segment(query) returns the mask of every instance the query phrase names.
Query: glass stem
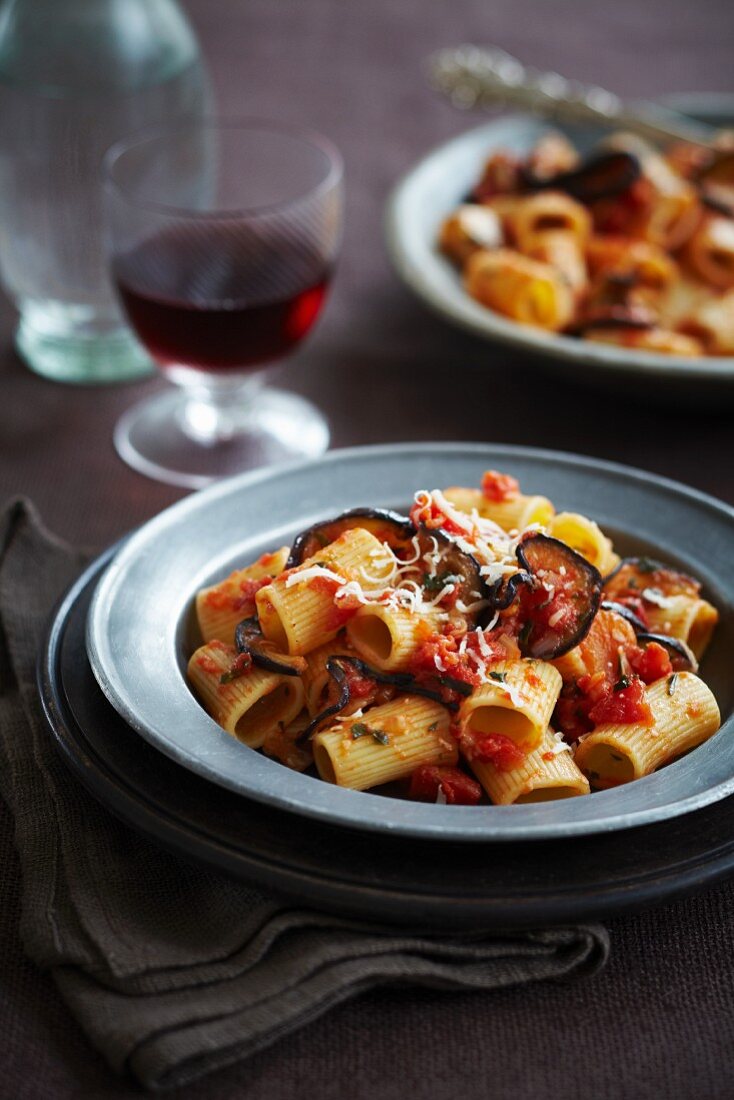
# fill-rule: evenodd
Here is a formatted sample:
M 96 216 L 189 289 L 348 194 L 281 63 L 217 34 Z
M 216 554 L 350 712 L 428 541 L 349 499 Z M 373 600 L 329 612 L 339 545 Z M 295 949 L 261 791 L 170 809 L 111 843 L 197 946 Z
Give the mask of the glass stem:
M 222 381 L 207 380 L 187 385 L 185 389 L 185 399 L 180 411 L 179 418 L 182 430 L 190 439 L 204 446 L 215 446 L 230 441 L 251 428 L 255 414 L 256 396 L 262 385 L 262 380 L 257 377 Z

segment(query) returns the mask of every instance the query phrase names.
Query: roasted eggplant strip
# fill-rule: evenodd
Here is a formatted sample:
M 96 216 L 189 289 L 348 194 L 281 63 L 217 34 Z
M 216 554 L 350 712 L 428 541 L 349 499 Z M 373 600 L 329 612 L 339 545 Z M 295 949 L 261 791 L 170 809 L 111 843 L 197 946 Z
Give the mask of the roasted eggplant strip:
M 611 198 L 626 191 L 642 174 L 639 159 L 632 153 L 621 151 L 594 153 L 577 168 L 549 177 L 538 177 L 525 167 L 522 171 L 522 180 L 527 189 L 535 191 L 545 189 L 563 192 L 584 203 Z
M 693 577 L 647 556 L 634 556 L 623 558 L 617 565 L 602 581 L 605 590 L 611 585 L 610 598 L 614 598 L 614 594 L 631 588 L 633 591 L 643 593 L 645 588 L 660 586 L 668 590 L 673 586 L 676 593 L 698 597 L 701 586 Z M 628 582 L 623 584 L 625 572 L 629 574 Z
M 647 625 L 629 608 L 623 604 L 610 600 L 603 600 L 601 603 L 601 609 L 613 612 L 625 619 L 631 624 L 637 634 L 647 632 Z
M 520 572 L 509 577 L 509 579 L 500 578 L 489 588 L 490 615 L 497 611 L 507 610 L 515 600 L 522 585 L 533 585 L 533 579 L 530 573 Z
M 343 711 L 351 702 L 351 694 L 347 675 L 343 666 L 349 664 L 363 676 L 382 684 L 395 687 L 403 692 L 422 696 L 440 703 L 452 712 L 458 710 L 458 704 L 446 703 L 441 693 L 418 684 L 412 674 L 403 672 L 389 672 L 372 667 L 359 658 L 348 655 L 336 655 L 326 662 L 326 670 L 339 688 L 339 696 L 336 702 L 328 706 L 315 717 L 299 736 L 299 742 L 310 738 L 326 719 Z M 464 695 L 471 694 L 472 688 L 464 682 L 445 676 L 440 676 L 440 683 Z
M 355 508 L 331 519 L 320 522 L 300 533 L 295 539 L 286 565 L 287 569 L 294 568 L 335 540 L 346 531 L 356 528 L 366 529 L 395 551 L 407 549 L 415 532 L 413 526 L 408 518 L 390 510 L 370 508 Z
M 536 584 L 536 591 L 542 587 L 551 598 L 532 606 L 532 594 L 527 607 L 529 627 L 523 630 L 518 639 L 522 655 L 538 659 L 549 660 L 563 655 L 582 641 L 588 631 L 599 608 L 601 597 L 602 579 L 597 569 L 579 554 L 559 540 L 543 534 L 534 534 L 524 539 L 517 547 L 516 556 L 524 571 L 531 574 Z
M 698 669 L 698 661 L 688 645 L 681 639 L 675 637 L 643 631 L 637 634 L 637 641 L 645 644 L 656 643 L 668 650 L 675 658 L 682 659 L 685 663 L 684 668 L 695 673 Z
M 435 591 L 440 591 L 439 583 L 441 577 L 452 578 L 457 587 L 452 595 L 455 602 L 460 600 L 465 608 L 489 598 L 489 593 L 478 561 L 469 553 L 461 549 L 453 537 L 441 528 L 432 529 L 420 524 L 415 533 L 421 556 L 431 552 L 435 543 L 441 555 L 440 565 L 435 576 L 438 580 L 434 582 Z M 484 608 L 480 607 L 471 612 L 464 612 L 472 626 L 477 622 Z M 424 587 L 434 579 L 430 575 L 424 574 Z M 420 568 L 420 558 L 415 567 Z M 436 594 L 429 589 L 428 595 Z
M 247 652 L 252 657 L 253 663 L 268 671 L 290 676 L 297 676 L 302 674 L 306 667 L 306 662 L 303 657 L 286 655 L 279 651 L 273 643 L 264 638 L 257 617 L 251 617 L 239 623 L 235 631 L 235 647 L 239 653 Z

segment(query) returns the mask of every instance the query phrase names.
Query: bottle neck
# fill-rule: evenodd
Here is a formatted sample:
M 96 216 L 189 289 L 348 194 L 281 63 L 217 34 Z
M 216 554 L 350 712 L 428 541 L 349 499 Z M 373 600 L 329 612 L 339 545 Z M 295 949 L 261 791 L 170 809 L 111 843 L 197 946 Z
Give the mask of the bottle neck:
M 167 81 L 196 62 L 199 55 L 198 45 L 191 27 L 175 0 L 9 0 L 0 11 L 0 80 L 10 84 L 28 86 L 51 95 L 72 92 L 137 91 Z

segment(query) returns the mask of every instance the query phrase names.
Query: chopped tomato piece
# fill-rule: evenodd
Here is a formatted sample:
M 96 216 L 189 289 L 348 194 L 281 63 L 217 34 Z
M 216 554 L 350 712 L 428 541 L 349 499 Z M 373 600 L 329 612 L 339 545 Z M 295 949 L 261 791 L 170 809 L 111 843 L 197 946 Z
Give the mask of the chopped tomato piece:
M 629 724 L 638 723 L 648 726 L 653 725 L 653 715 L 645 698 L 644 685 L 637 675 L 625 680 L 621 680 L 611 688 L 606 684 L 607 690 L 602 696 L 589 710 L 589 718 L 595 725 L 611 723 Z
M 409 798 L 421 801 L 436 802 L 440 790 L 447 804 L 475 805 L 479 802 L 482 792 L 481 785 L 456 767 L 447 766 L 422 765 L 412 773 L 409 791 Z
M 492 470 L 486 470 L 482 478 L 481 485 L 483 496 L 487 499 L 494 502 L 503 502 L 519 498 L 520 493 L 519 483 L 515 477 Z
M 666 649 L 658 643 L 652 641 L 642 650 L 639 646 L 627 651 L 627 657 L 634 672 L 648 685 L 672 673 L 673 669 L 670 657 Z
M 525 760 L 526 755 L 511 738 L 499 733 L 465 733 L 461 737 L 462 748 L 469 759 L 493 764 L 499 771 L 509 771 L 520 765 Z

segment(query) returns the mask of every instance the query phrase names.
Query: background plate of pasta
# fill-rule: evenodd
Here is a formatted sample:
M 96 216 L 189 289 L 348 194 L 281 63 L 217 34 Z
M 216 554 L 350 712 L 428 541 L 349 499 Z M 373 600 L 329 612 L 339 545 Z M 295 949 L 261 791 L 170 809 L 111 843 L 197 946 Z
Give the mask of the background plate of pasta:
M 723 133 L 718 148 L 707 151 L 681 144 L 658 150 L 631 135 L 579 128 L 558 130 L 527 116 L 502 117 L 464 134 L 433 151 L 403 178 L 390 199 L 387 222 L 388 244 L 398 273 L 430 307 L 474 333 L 600 370 L 629 370 L 670 377 L 725 380 L 734 378 L 734 134 Z
M 408 835 L 473 840 L 556 837 L 629 827 L 691 811 L 734 791 L 732 645 L 731 509 L 682 486 L 611 464 L 530 449 L 460 444 L 417 444 L 336 451 L 316 462 L 238 477 L 185 500 L 146 525 L 121 549 L 95 593 L 88 623 L 88 653 L 98 683 L 120 714 L 155 747 L 204 777 L 242 795 L 337 824 Z

